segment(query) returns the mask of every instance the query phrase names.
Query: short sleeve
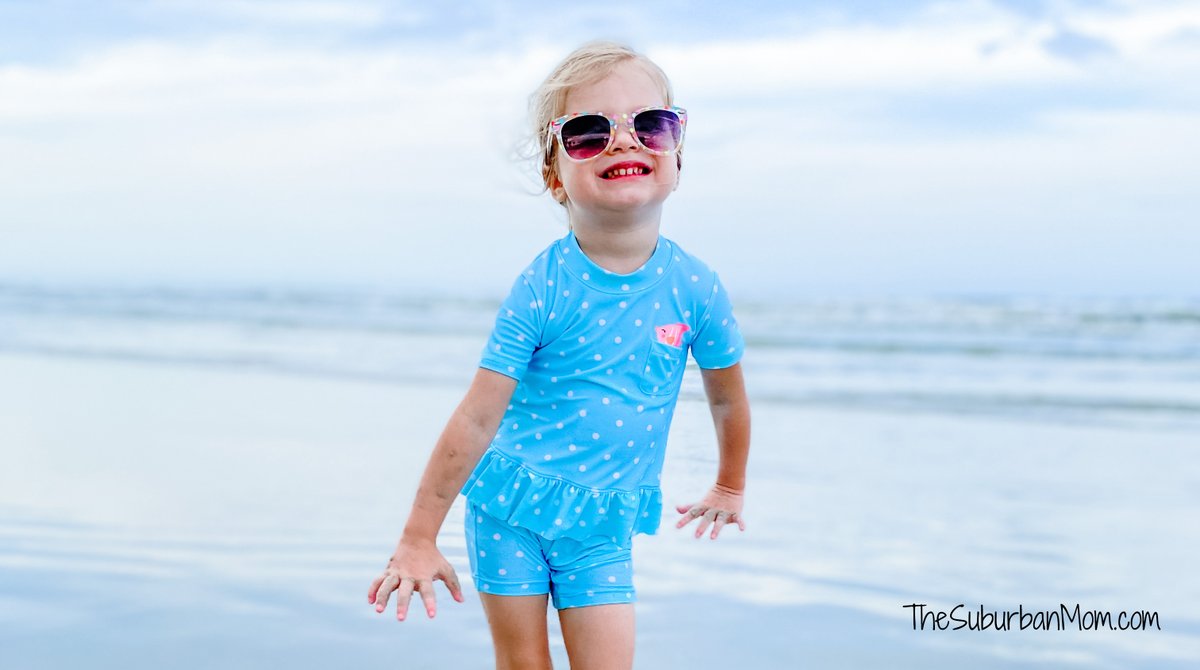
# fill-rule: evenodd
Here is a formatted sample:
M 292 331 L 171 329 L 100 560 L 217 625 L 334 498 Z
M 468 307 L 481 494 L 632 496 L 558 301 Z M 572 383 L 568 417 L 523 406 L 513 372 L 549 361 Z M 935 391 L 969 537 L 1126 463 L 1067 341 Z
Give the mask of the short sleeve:
M 540 315 L 543 307 L 532 287 L 532 275 L 523 274 L 515 280 L 509 294 L 500 307 L 490 336 L 482 352 L 480 366 L 511 377 L 520 381 L 524 375 L 534 352 L 540 342 L 542 331 Z
M 710 369 L 729 367 L 739 362 L 744 351 L 744 341 L 733 313 L 731 299 L 714 271 L 714 282 L 710 292 L 707 308 L 698 326 L 690 345 L 692 356 L 701 368 Z

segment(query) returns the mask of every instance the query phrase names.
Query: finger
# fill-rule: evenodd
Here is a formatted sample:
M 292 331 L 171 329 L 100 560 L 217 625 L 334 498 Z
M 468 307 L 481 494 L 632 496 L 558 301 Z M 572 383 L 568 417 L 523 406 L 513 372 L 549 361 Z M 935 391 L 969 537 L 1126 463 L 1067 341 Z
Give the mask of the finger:
M 677 528 L 681 528 L 689 524 L 694 519 L 702 515 L 705 508 L 698 506 L 689 508 L 691 510 L 681 510 L 681 513 L 685 513 L 685 516 L 677 522 Z
M 738 525 L 740 531 L 745 531 L 745 524 L 740 513 L 736 515 L 736 522 Z
M 708 509 L 700 518 L 700 523 L 696 531 L 695 537 L 698 539 L 702 536 L 705 530 L 715 517 L 718 511 L 714 509 Z
M 376 594 L 374 598 L 377 612 L 382 612 L 386 607 L 392 591 L 395 587 L 394 585 L 395 575 L 385 575 L 381 580 Z
M 688 510 L 692 508 L 695 503 L 689 503 L 687 504 L 682 504 L 676 505 L 677 512 L 682 514 L 687 512 Z
M 716 518 L 710 538 L 716 540 L 720 531 L 725 525 L 730 514 L 723 512 L 719 512 Z
M 368 595 L 368 603 L 374 603 L 376 598 L 376 592 L 378 591 L 379 587 L 384 580 L 384 576 L 380 576 L 373 581 L 369 590 Z
M 411 578 L 402 578 L 399 586 L 396 591 L 397 603 L 397 616 L 398 620 L 402 621 L 406 618 L 412 594 L 415 584 Z
M 434 618 L 436 614 L 436 599 L 432 580 L 419 580 L 416 585 L 416 589 L 421 595 L 429 618 Z
M 457 575 L 452 566 L 447 563 L 437 577 L 443 580 L 446 586 L 455 600 L 461 603 L 465 601 Z

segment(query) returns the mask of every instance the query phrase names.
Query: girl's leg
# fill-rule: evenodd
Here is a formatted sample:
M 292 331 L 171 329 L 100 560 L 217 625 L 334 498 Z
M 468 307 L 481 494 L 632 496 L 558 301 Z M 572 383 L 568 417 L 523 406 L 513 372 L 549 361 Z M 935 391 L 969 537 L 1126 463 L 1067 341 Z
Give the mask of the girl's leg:
M 630 602 L 565 608 L 558 610 L 565 644 L 570 662 L 571 670 L 630 670 L 633 666 L 635 635 L 634 605 Z
M 490 626 L 495 650 L 497 670 L 552 670 L 547 627 L 548 594 L 521 596 L 505 596 L 486 593 L 479 593 Z

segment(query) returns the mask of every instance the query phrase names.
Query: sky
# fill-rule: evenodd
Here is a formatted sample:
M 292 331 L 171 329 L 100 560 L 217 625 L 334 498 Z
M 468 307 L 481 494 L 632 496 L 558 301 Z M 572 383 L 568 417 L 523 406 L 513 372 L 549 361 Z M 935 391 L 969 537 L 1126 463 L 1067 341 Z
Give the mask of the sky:
M 345 286 L 497 297 L 532 257 L 567 231 L 565 213 L 540 189 L 529 162 L 520 160 L 528 96 L 559 59 L 583 41 L 602 37 L 626 42 L 661 64 L 690 117 L 682 182 L 665 206 L 661 232 L 717 269 L 732 295 L 766 300 L 775 296 L 1016 294 L 1197 296 L 1200 273 L 1200 1 L 1118 1 L 624 2 L 599 3 L 166 0 L 87 2 L 0 0 L 0 282 L 102 285 L 124 284 Z

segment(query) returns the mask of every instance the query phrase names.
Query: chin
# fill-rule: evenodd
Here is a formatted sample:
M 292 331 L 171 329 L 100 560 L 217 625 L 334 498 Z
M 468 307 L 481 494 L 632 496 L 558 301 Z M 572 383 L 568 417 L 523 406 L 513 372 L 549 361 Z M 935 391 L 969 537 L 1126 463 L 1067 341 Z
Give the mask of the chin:
M 645 209 L 660 207 L 666 198 L 650 198 L 638 197 L 640 198 L 616 199 L 612 199 L 597 203 L 595 208 L 608 211 L 619 212 L 630 212 Z
M 644 188 L 630 188 L 622 190 L 610 190 L 605 193 L 596 195 L 592 200 L 593 205 L 600 208 L 623 209 L 633 209 L 660 206 L 672 192 L 668 189 L 656 188 L 652 189 Z

